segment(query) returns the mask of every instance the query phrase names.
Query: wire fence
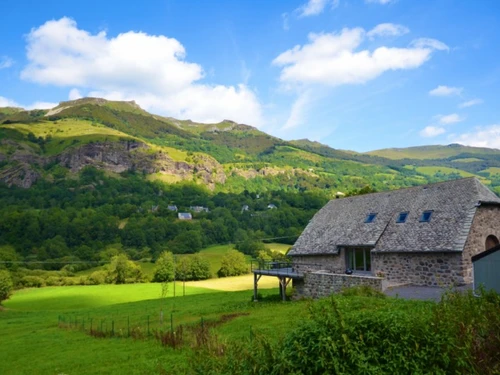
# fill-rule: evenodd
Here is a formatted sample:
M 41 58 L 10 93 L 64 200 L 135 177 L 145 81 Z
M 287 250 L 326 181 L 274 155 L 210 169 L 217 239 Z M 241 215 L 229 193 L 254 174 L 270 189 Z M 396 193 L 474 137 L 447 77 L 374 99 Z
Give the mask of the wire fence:
M 248 313 L 241 313 L 224 314 L 218 317 L 206 318 L 205 317 L 180 319 L 181 323 L 176 323 L 175 313 L 164 315 L 162 310 L 158 315 L 151 315 L 135 316 L 131 315 L 116 317 L 93 317 L 89 315 L 65 314 L 58 316 L 58 327 L 62 329 L 81 331 L 96 338 L 114 338 L 142 340 L 153 339 L 158 341 L 161 345 L 170 347 L 175 349 L 187 344 L 194 348 L 203 346 L 218 347 L 222 345 L 213 329 L 239 316 L 248 315 Z M 254 333 L 250 325 L 248 337 L 252 340 Z

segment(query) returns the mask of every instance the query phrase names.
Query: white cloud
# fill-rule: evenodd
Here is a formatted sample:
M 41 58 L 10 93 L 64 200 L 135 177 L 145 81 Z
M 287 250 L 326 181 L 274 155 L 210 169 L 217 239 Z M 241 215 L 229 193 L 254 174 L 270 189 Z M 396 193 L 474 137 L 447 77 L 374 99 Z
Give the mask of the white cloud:
M 429 48 L 437 50 L 440 50 L 445 51 L 443 50 L 449 51 L 449 47 L 445 44 L 435 39 L 429 38 L 418 38 L 412 42 L 412 46 L 413 46 L 417 48 Z
M 483 103 L 483 100 L 481 99 L 474 99 L 467 101 L 460 104 L 459 103 L 459 108 L 465 108 L 470 107 L 476 105 L 478 105 Z
M 14 64 L 14 60 L 10 58 L 7 56 L 3 56 L 1 57 L 0 58 L 0 69 L 3 69 L 11 67 Z
M 79 99 L 83 97 L 79 90 L 75 88 L 74 88 L 72 89 L 71 89 L 68 95 L 69 100 L 75 100 Z
M 283 130 L 287 129 L 291 129 L 303 124 L 305 120 L 305 115 L 310 106 L 311 102 L 311 91 L 306 91 L 301 93 L 296 100 L 293 105 L 289 116 L 285 124 L 282 128 Z
M 398 0 L 365 0 L 366 3 L 375 3 L 383 5 L 396 2 Z
M 453 96 L 462 94 L 463 88 L 456 87 L 452 87 L 441 85 L 438 86 L 438 87 L 434 89 L 429 92 L 429 95 L 434 96 Z
M 441 134 L 445 133 L 445 129 L 441 127 L 429 126 L 428 126 L 421 130 L 419 134 L 423 137 L 429 138 L 431 137 L 435 137 Z
M 295 10 L 299 13 L 299 17 L 305 17 L 317 15 L 322 13 L 327 5 L 330 4 L 332 9 L 338 7 L 339 3 L 339 0 L 308 0 L 308 2 Z
M 384 37 L 387 36 L 398 36 L 406 34 L 410 31 L 408 28 L 402 25 L 395 24 L 389 23 L 383 23 L 376 26 L 371 30 L 367 32 L 367 36 L 371 39 L 373 39 L 378 36 Z
M 199 82 L 205 75 L 202 67 L 198 64 L 185 61 L 186 52 L 182 44 L 175 39 L 160 35 L 149 35 L 145 33 L 131 31 L 109 38 L 104 31 L 95 35 L 77 28 L 76 22 L 68 18 L 62 18 L 58 20 L 49 21 L 38 28 L 32 30 L 28 36 L 27 55 L 29 63 L 21 73 L 23 79 L 39 83 L 68 87 L 98 93 L 107 98 L 117 97 L 135 101 L 147 110 L 154 110 L 161 114 L 191 119 L 196 121 L 207 122 L 219 121 L 225 118 L 258 126 L 263 123 L 260 104 L 255 93 L 245 85 L 227 86 L 203 84 Z
M 455 113 L 447 115 L 442 115 L 438 116 L 439 122 L 444 125 L 447 125 L 456 123 L 461 122 L 465 120 L 465 118 Z
M 434 49 L 430 46 L 421 47 L 415 46 L 404 48 L 398 48 L 381 46 L 373 51 L 367 50 L 357 50 L 366 37 L 365 31 L 361 28 L 345 28 L 339 33 L 308 34 L 310 43 L 302 46 L 298 45 L 282 53 L 272 61 L 274 65 L 282 67 L 280 78 L 281 82 L 287 84 L 324 84 L 332 86 L 363 83 L 373 79 L 377 77 L 386 71 L 395 70 L 413 69 L 419 67 L 430 58 Z
M 0 96 L 0 107 L 12 107 L 23 108 L 28 110 L 35 109 L 49 109 L 54 107 L 58 105 L 58 103 L 46 102 L 38 101 L 28 105 L 22 105 L 13 100 Z
M 500 125 L 498 124 L 488 126 L 475 128 L 473 132 L 464 133 L 453 138 L 452 142 L 470 146 L 481 147 L 495 148 L 500 149 Z
M 58 104 L 59 103 L 49 102 L 38 101 L 24 107 L 25 108 L 29 110 L 36 109 L 50 109 L 56 107 Z
M 20 107 L 20 105 L 14 101 L 4 97 L 0 96 L 0 107 Z

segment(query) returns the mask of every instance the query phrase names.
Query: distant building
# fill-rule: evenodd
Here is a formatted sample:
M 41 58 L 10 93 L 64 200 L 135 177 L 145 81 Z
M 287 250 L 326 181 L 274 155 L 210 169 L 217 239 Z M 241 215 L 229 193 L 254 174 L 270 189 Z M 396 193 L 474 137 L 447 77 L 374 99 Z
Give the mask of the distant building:
M 181 220 L 192 220 L 192 214 L 190 213 L 185 213 L 182 212 L 178 213 L 178 219 Z
M 158 211 L 159 207 L 159 205 L 152 205 L 151 212 L 153 213 Z
M 267 208 L 270 209 L 277 209 L 277 206 L 276 205 L 271 203 L 272 204 L 268 204 Z
M 249 210 L 249 206 L 247 205 L 243 205 L 242 208 L 241 213 L 245 212 L 243 211 L 247 211 Z
M 208 213 L 209 211 L 210 210 L 206 207 L 200 206 L 190 206 L 190 210 L 197 213 L 206 212 Z
M 178 210 L 177 206 L 175 205 L 168 205 L 167 208 L 169 211 L 177 212 Z

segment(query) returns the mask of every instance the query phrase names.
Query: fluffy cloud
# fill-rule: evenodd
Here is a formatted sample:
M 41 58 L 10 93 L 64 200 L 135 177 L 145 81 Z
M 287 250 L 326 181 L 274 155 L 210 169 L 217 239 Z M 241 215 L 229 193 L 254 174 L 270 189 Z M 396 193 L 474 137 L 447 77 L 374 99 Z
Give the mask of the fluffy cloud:
M 434 137 L 439 135 L 445 133 L 445 129 L 441 127 L 430 126 L 428 126 L 423 129 L 423 130 L 420 131 L 420 135 L 427 138 Z
M 475 128 L 473 132 L 465 133 L 455 137 L 451 140 L 452 142 L 470 146 L 481 147 L 495 148 L 500 149 L 500 125 L 497 124 L 489 126 L 483 127 L 479 127 Z
M 406 34 L 410 31 L 408 28 L 402 25 L 395 24 L 389 23 L 383 23 L 376 26 L 371 30 L 367 32 L 367 36 L 371 39 L 373 39 L 378 36 L 398 36 Z
M 430 58 L 435 48 L 431 46 L 419 46 L 415 45 L 405 48 L 386 47 L 382 46 L 373 51 L 367 50 L 357 50 L 366 37 L 366 32 L 361 28 L 345 28 L 339 33 L 308 34 L 310 43 L 302 46 L 298 45 L 284 52 L 273 60 L 274 65 L 282 67 L 280 78 L 281 82 L 287 84 L 324 84 L 332 86 L 363 83 L 373 79 L 377 77 L 386 71 L 412 69 L 419 67 Z
M 445 44 L 435 39 L 429 38 L 418 38 L 412 42 L 412 46 L 413 46 L 417 48 L 429 48 L 437 50 L 440 50 L 445 51 L 443 50 L 449 51 L 449 47 Z
M 455 113 L 447 115 L 442 115 L 438 116 L 439 122 L 444 125 L 447 125 L 456 123 L 464 121 L 465 118 L 464 118 L 459 115 Z
M 299 13 L 299 17 L 305 17 L 317 15 L 322 13 L 327 5 L 330 4 L 332 8 L 336 8 L 339 4 L 339 0 L 308 0 L 310 1 L 295 10 Z
M 3 69 L 11 67 L 14 63 L 14 60 L 13 60 L 7 56 L 3 56 L 1 57 L 0 58 L 0 69 Z
M 429 95 L 434 96 L 453 96 L 462 94 L 463 88 L 456 87 L 452 87 L 441 85 L 438 86 L 438 87 L 434 89 L 429 92 Z
M 203 84 L 199 82 L 204 76 L 203 68 L 198 64 L 185 61 L 186 52 L 182 44 L 175 39 L 160 35 L 151 35 L 141 32 L 126 32 L 113 37 L 108 37 L 105 32 L 93 34 L 78 28 L 76 22 L 68 18 L 50 21 L 31 31 L 27 38 L 27 55 L 29 63 L 21 73 L 23 79 L 34 82 L 74 88 L 71 95 L 77 98 L 80 89 L 98 94 L 109 99 L 114 98 L 133 99 L 146 109 L 153 110 L 165 115 L 180 116 L 203 122 L 219 121 L 226 118 L 258 126 L 262 123 L 261 106 L 254 92 L 245 85 L 227 86 Z
M 28 109 L 28 110 L 35 109 L 49 109 L 54 107 L 58 105 L 58 103 L 48 102 L 42 102 L 38 101 L 28 105 L 22 105 L 13 100 L 0 96 L 0 107 L 14 107 Z
M 68 99 L 71 100 L 76 100 L 82 98 L 83 96 L 78 89 L 74 88 L 72 89 L 71 89 L 68 95 Z
M 474 99 L 467 101 L 460 104 L 459 103 L 459 108 L 465 108 L 470 107 L 476 105 L 478 105 L 483 103 L 483 100 L 481 99 Z

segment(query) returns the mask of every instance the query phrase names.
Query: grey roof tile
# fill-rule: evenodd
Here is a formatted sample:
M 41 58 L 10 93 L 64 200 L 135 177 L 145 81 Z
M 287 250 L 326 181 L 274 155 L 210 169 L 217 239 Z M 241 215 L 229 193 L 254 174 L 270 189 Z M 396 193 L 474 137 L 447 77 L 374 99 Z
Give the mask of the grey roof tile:
M 466 178 L 439 183 L 391 191 L 332 200 L 315 215 L 293 247 L 289 255 L 304 255 L 337 254 L 340 246 L 371 246 L 377 252 L 462 251 L 477 207 L 481 203 L 500 204 L 499 198 L 475 178 Z M 420 222 L 421 214 L 427 210 L 432 210 L 431 222 Z M 400 212 L 409 212 L 405 223 L 395 223 Z M 364 222 L 368 213 L 378 213 L 372 224 Z

